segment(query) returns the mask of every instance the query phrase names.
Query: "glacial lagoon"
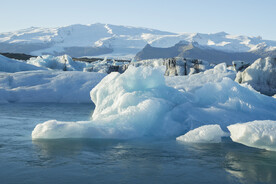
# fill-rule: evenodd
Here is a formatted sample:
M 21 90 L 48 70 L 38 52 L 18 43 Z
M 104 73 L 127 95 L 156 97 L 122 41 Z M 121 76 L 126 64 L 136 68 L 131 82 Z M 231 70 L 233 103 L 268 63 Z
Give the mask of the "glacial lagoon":
M 35 103 L 13 104 L 0 104 L 0 183 L 6 184 L 13 183 L 105 183 L 215 183 L 276 183 L 276 156 L 275 152 L 252 148 L 247 147 L 233 142 L 228 138 L 223 139 L 222 143 L 212 144 L 186 144 L 170 139 L 133 139 L 129 140 L 107 139 L 75 139 L 31 140 L 31 132 L 37 124 L 52 119 L 56 119 L 60 121 L 74 121 L 89 120 L 94 108 L 93 104 L 57 104 Z

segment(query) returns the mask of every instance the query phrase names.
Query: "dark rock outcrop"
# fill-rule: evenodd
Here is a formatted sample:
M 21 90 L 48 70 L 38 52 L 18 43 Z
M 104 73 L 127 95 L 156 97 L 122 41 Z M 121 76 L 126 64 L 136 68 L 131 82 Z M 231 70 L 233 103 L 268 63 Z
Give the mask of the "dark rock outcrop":
M 241 72 L 245 70 L 246 68 L 250 66 L 250 63 L 242 61 L 233 61 L 232 64 L 236 72 L 242 71 Z
M 0 54 L 4 56 L 12 59 L 23 60 L 28 60 L 32 57 L 37 57 L 35 56 L 29 55 L 21 53 L 0 53 Z
M 209 67 L 209 63 L 196 59 L 188 59 L 180 57 L 176 57 L 174 58 L 169 58 L 165 60 L 164 59 L 164 64 L 166 67 L 165 76 L 177 76 L 188 75 L 198 73 L 203 71 L 207 68 Z

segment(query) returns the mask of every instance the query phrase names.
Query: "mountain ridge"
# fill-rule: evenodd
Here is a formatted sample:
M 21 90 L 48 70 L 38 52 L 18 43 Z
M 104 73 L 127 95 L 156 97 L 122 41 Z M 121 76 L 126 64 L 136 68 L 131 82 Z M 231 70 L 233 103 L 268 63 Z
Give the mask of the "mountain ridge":
M 180 57 L 194 59 L 198 59 L 205 60 L 211 63 L 217 64 L 223 62 L 228 63 L 226 64 L 231 65 L 233 60 L 240 60 L 252 63 L 257 59 L 263 56 L 260 54 L 255 53 L 251 52 L 237 52 L 235 53 L 218 50 L 211 48 L 206 47 L 208 46 L 201 46 L 196 42 L 187 43 L 183 42 L 180 42 L 171 47 L 165 48 L 153 47 L 149 44 L 144 47 L 141 51 L 136 54 L 135 59 L 136 60 L 143 60 L 150 59 L 165 58 Z
M 147 43 L 155 47 L 160 47 L 165 48 L 173 46 L 181 41 L 192 42 L 196 42 L 201 46 L 223 51 L 226 52 L 245 52 L 254 51 L 259 52 L 260 48 L 263 52 L 276 50 L 276 41 L 270 40 L 264 40 L 260 37 L 240 36 L 231 35 L 225 32 L 212 33 L 208 34 L 202 33 L 174 33 L 166 31 L 162 31 L 155 29 L 107 24 L 96 23 L 96 24 L 85 25 L 79 24 L 54 28 L 47 28 L 33 27 L 11 32 L 0 33 L 0 52 L 18 52 L 28 54 L 39 55 L 48 54 L 55 55 L 68 54 L 74 57 L 85 56 L 92 56 L 107 55 L 122 56 L 131 55 L 133 56 L 144 48 Z

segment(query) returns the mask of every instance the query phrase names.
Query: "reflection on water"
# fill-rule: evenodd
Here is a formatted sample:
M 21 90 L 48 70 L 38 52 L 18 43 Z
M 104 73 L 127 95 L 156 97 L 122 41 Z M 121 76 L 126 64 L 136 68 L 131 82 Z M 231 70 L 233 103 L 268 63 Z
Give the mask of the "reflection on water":
M 225 156 L 226 171 L 239 178 L 242 183 L 275 183 L 276 181 L 276 156 L 275 152 L 273 152 L 262 150 L 253 149 L 249 148 L 250 149 L 246 149 L 246 152 L 243 152 L 243 150 L 232 151 L 230 150 Z
M 46 157 L 64 156 L 64 157 L 77 155 L 82 151 L 86 151 L 93 152 L 98 151 L 102 149 L 105 149 L 111 146 L 113 147 L 119 145 L 120 141 L 116 140 L 111 140 L 105 139 L 101 140 L 93 139 L 61 139 L 47 140 L 44 139 L 40 140 L 32 140 L 32 142 L 36 149 L 38 153 Z
M 75 105 L 53 104 L 10 104 L 6 106 L 0 104 L 0 182 L 5 184 L 12 183 L 119 183 L 189 183 L 193 184 L 198 183 L 224 184 L 231 183 L 276 183 L 276 153 L 247 147 L 239 144 L 234 143 L 229 139 L 224 139 L 222 144 L 185 144 L 172 140 L 153 140 L 147 139 L 141 140 L 118 140 L 96 139 L 69 139 L 47 140 L 31 140 L 30 136 L 33 129 L 36 124 L 50 119 L 56 119 L 66 121 L 86 120 L 90 118 L 91 112 L 91 105 L 73 104 Z
M 221 144 L 184 144 L 189 147 L 187 149 L 194 151 L 194 155 L 199 155 L 206 158 L 204 162 L 208 162 L 212 164 L 216 162 L 220 163 L 222 168 L 233 176 L 237 178 L 239 183 L 249 183 L 247 184 L 256 183 L 267 183 L 276 184 L 276 152 L 269 151 L 252 148 L 246 146 L 231 142 L 230 138 L 225 138 Z M 213 158 L 214 160 L 210 159 Z

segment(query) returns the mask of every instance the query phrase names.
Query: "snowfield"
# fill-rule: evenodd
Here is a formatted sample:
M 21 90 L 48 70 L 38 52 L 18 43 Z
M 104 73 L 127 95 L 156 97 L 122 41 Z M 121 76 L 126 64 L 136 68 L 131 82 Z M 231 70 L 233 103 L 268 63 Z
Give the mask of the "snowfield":
M 59 54 L 65 52 L 67 48 L 80 47 L 87 48 L 91 47 L 104 48 L 109 48 L 113 50 L 112 55 L 118 55 L 125 56 L 130 54 L 134 55 L 139 51 L 144 48 L 147 43 L 155 47 L 164 47 L 162 48 L 170 47 L 183 40 L 189 42 L 196 42 L 203 47 L 205 46 L 229 52 L 244 52 L 256 50 L 260 48 L 264 48 L 267 50 L 275 50 L 276 46 L 276 42 L 274 41 L 265 40 L 259 37 L 232 35 L 222 32 L 210 34 L 196 33 L 174 33 L 145 28 L 104 24 L 96 23 L 98 24 L 84 25 L 78 24 L 64 27 L 50 28 L 43 28 L 33 27 L 26 29 L 19 30 L 14 32 L 0 33 L 0 43 L 7 44 L 34 44 L 32 55 L 38 55 L 49 54 L 54 55 L 57 51 Z M 36 48 L 37 44 L 42 48 Z
M 219 124 L 225 132 L 228 125 L 258 120 L 276 120 L 276 99 L 271 97 L 265 96 L 246 86 L 242 86 L 233 81 L 233 72 L 228 70 L 223 63 L 214 68 L 203 73 L 196 74 L 191 76 L 171 77 L 164 77 L 164 73 L 159 68 L 143 67 L 137 67 L 130 66 L 124 74 L 112 73 L 108 75 L 95 87 L 91 91 L 90 96 L 96 107 L 92 116 L 91 121 L 73 122 L 60 122 L 55 120 L 51 120 L 38 124 L 32 132 L 32 139 L 39 139 L 72 138 L 109 138 L 126 139 L 144 137 L 150 137 L 175 138 L 203 125 L 208 125 Z M 209 137 L 213 131 L 207 131 L 206 137 Z M 216 138 L 210 140 L 211 142 L 218 139 Z M 187 81 L 182 83 L 178 81 Z M 208 138 L 202 138 L 203 139 L 208 140 Z

